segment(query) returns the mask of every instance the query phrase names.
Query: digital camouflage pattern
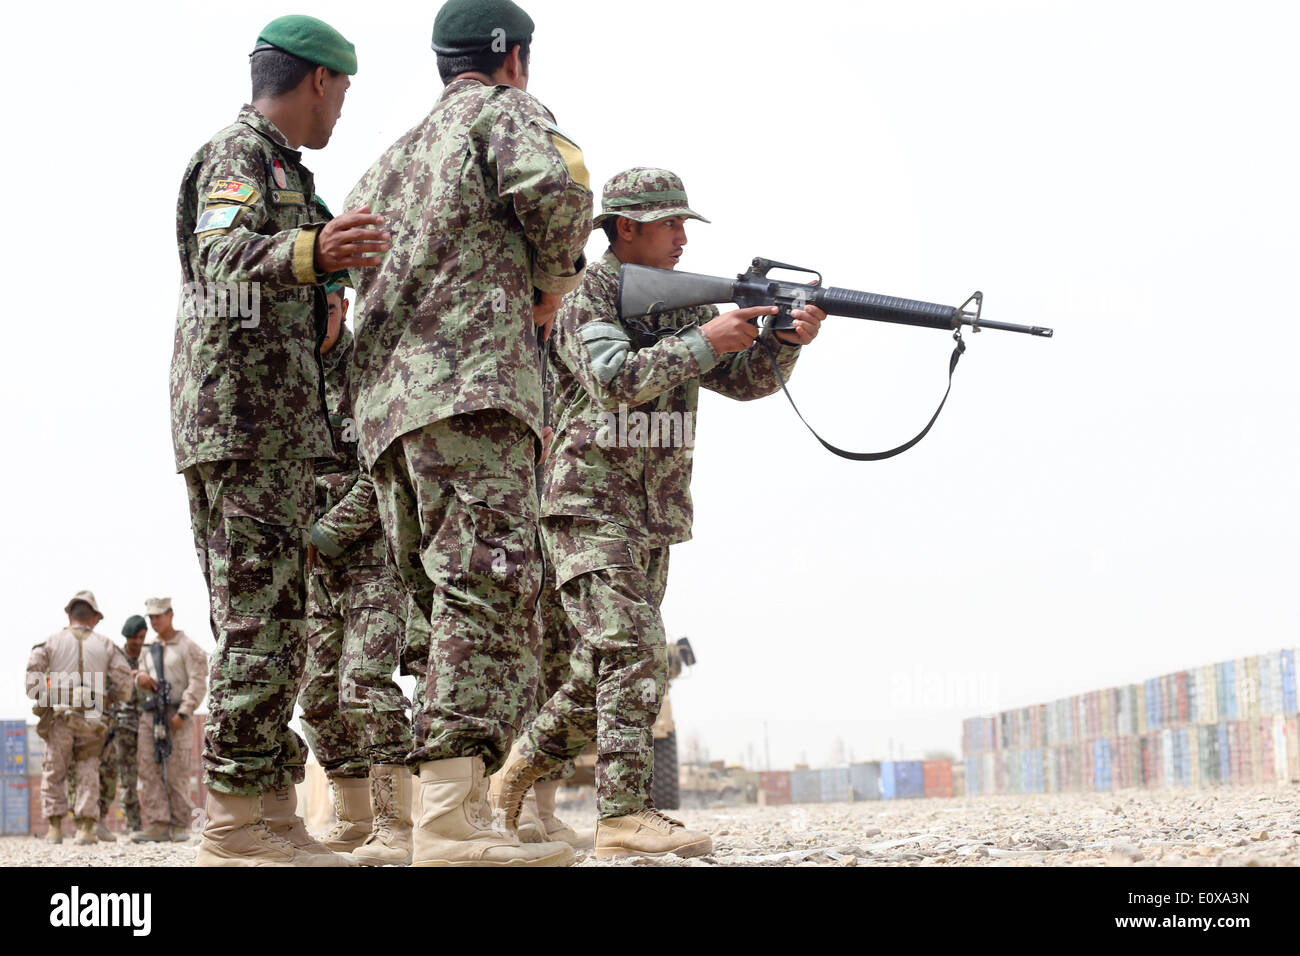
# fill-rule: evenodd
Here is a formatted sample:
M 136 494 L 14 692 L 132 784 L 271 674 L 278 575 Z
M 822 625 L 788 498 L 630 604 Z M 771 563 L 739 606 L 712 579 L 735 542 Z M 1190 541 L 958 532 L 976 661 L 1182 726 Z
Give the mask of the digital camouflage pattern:
M 529 707 L 534 705 L 540 648 L 535 609 L 541 582 L 534 473 L 538 442 L 526 424 L 505 411 L 489 410 L 449 418 L 403 435 L 386 450 L 372 468 L 389 549 L 397 561 L 397 570 L 419 613 L 430 622 L 424 690 L 413 715 L 411 764 L 457 757 L 482 757 L 490 773 L 498 769 Z
M 508 86 L 487 86 L 471 78 L 447 84 L 429 116 L 395 142 L 368 170 L 346 200 L 347 209 L 366 204 L 385 218 L 392 246 L 377 269 L 352 270 L 358 319 L 352 364 L 362 460 L 371 465 L 396 438 L 449 416 L 499 408 L 524 422 L 540 436 L 542 408 L 537 336 L 531 315 L 535 289 L 558 294 L 577 287 L 585 263 L 582 254 L 591 226 L 591 196 L 580 150 L 555 127 L 551 114 L 531 95 Z
M 212 661 L 203 761 L 205 784 L 214 791 L 252 796 L 297 784 L 304 779 L 306 750 L 302 739 L 289 728 L 306 654 L 305 555 L 313 507 L 313 468 L 308 460 L 229 460 L 196 465 L 185 470 L 195 542 L 210 594 L 212 620 L 217 639 Z
M 751 400 L 771 394 L 780 388 L 766 351 L 757 342 L 745 351 L 717 357 L 698 327 L 718 314 L 712 306 L 668 312 L 631 323 L 619 318 L 617 306 L 619 259 L 609 250 L 588 270 L 580 289 L 566 297 L 556 321 L 551 363 L 555 386 L 552 398 L 553 445 L 545 465 L 541 505 L 543 518 L 562 515 L 586 517 L 619 524 L 641 545 L 654 549 L 690 539 L 693 515 L 690 488 L 693 460 L 693 430 L 700 386 L 738 400 Z M 553 554 L 559 582 L 602 565 L 603 556 Z M 800 349 L 769 338 L 784 377 L 791 375 Z M 627 433 L 638 440 L 620 441 L 619 420 L 632 427 Z M 637 414 L 654 423 L 636 436 Z M 622 545 L 612 544 L 611 559 L 624 560 Z M 659 338 L 652 343 L 638 323 Z
M 332 454 L 318 349 L 326 328 L 327 308 L 314 265 L 314 245 L 324 214 L 315 200 L 314 179 L 281 132 L 253 107 L 245 105 L 234 124 L 221 131 L 191 157 L 182 182 L 177 210 L 177 241 L 185 293 L 177 323 L 171 373 L 172 425 L 177 467 L 185 474 L 197 551 L 210 592 L 212 625 L 216 636 L 204 757 L 205 782 L 214 791 L 250 795 L 288 786 L 302 780 L 306 748 L 289 726 L 305 655 L 305 547 L 312 516 L 311 459 Z M 258 313 L 255 319 L 208 308 L 204 293 L 216 283 L 256 283 Z
M 325 772 L 332 777 L 366 777 L 371 764 L 402 764 L 411 748 L 410 724 L 406 711 L 409 705 L 393 677 L 405 636 L 406 595 L 389 563 L 372 481 L 359 466 L 347 374 L 352 335 L 345 327 L 325 358 L 327 400 L 336 453 L 333 458 L 316 463 L 316 519 L 311 536 L 318 549 L 317 564 L 311 579 L 308 613 L 308 654 L 299 700 L 305 737 Z
M 142 697 L 141 690 L 133 680 L 130 699 L 115 706 L 114 717 L 118 730 L 111 746 L 115 757 L 116 779 L 114 789 L 120 793 L 120 805 L 129 829 L 135 831 L 141 828 L 141 812 L 138 789 L 137 748 L 137 735 L 139 724 L 139 709 Z M 113 797 L 106 800 L 103 791 L 104 776 L 101 772 L 101 820 Z M 142 664 L 138 658 L 123 653 L 132 671 L 138 670 Z
M 547 762 L 573 758 L 593 737 L 597 744 L 597 805 L 601 818 L 623 815 L 649 806 L 653 751 L 652 729 L 667 681 L 666 641 L 659 609 L 666 584 L 669 545 L 690 539 L 693 514 L 690 493 L 695 423 L 700 385 L 741 401 L 774 393 L 780 386 L 764 349 L 757 343 L 740 353 L 717 356 L 699 328 L 719 313 L 711 306 L 670 312 L 642 320 L 622 321 L 617 310 L 619 260 L 610 250 L 588 270 L 580 288 L 566 297 L 557 319 L 548 372 L 554 440 L 544 466 L 541 499 L 543 537 L 563 607 L 577 634 L 569 678 L 542 708 L 523 738 L 525 759 Z M 783 375 L 791 374 L 799 349 L 769 338 Z
M 154 713 L 146 710 L 142 715 L 137 733 L 136 746 L 140 760 L 138 771 L 141 788 L 140 795 L 141 812 L 145 826 L 158 823 L 188 829 L 192 823 L 194 806 L 190 795 L 194 774 L 190 723 L 183 724 L 181 730 L 172 732 L 172 750 L 167 762 L 167 782 L 164 786 L 162 766 L 156 759 L 154 739 Z
M 559 593 L 555 586 L 554 570 L 542 547 L 543 583 L 538 605 L 541 647 L 539 663 L 539 677 L 536 697 L 525 718 L 526 723 L 533 720 L 541 709 L 564 685 L 571 675 L 570 658 L 577 644 L 577 635 L 566 613 Z M 542 781 L 567 779 L 574 774 L 574 759 L 566 758 L 562 766 L 543 775 Z
M 252 106 L 244 106 L 235 123 L 219 132 L 190 158 L 180 189 L 176 223 L 183 287 L 170 374 L 172 434 L 178 472 L 199 463 L 233 459 L 308 459 L 331 453 L 316 348 L 325 331 L 326 308 L 313 265 L 314 239 L 323 222 L 314 198 L 314 179 L 282 134 Z M 205 291 L 223 283 L 257 283 L 259 313 L 255 322 L 205 300 Z M 239 296 L 252 305 L 252 287 L 247 287 Z
M 593 738 L 597 745 L 596 780 L 597 813 L 602 818 L 620 816 L 648 807 L 653 765 L 653 728 L 667 684 L 666 636 L 659 610 L 666 585 L 669 549 L 647 549 L 629 541 L 621 527 L 579 518 L 560 518 L 544 523 L 547 553 L 567 553 L 623 547 L 628 559 L 623 565 L 606 567 L 573 577 L 559 589 L 560 602 L 578 638 L 565 682 L 543 705 L 522 739 L 521 754 L 527 762 L 554 766 L 558 761 L 571 762 Z
M 75 815 L 99 820 L 101 753 L 108 735 L 112 707 L 130 698 L 133 682 L 125 654 L 107 638 L 85 625 L 70 625 L 32 648 L 25 671 L 28 695 L 53 706 L 52 712 L 38 723 L 38 730 L 45 742 L 41 786 L 42 812 L 45 818 L 68 813 L 70 798 L 75 791 Z M 50 697 L 40 697 L 41 688 L 48 689 Z M 69 787 L 70 770 L 74 786 Z M 102 685 L 96 686 L 101 674 Z

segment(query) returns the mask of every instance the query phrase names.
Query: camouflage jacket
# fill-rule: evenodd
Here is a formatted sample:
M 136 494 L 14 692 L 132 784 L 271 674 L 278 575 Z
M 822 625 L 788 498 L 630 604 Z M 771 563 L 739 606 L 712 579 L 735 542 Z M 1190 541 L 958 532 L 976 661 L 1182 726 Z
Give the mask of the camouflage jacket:
M 695 423 L 699 385 L 737 400 L 757 399 L 780 389 L 767 352 L 757 343 L 743 352 L 717 356 L 698 327 L 719 313 L 714 306 L 677 310 L 628 324 L 617 315 L 619 259 L 610 250 L 587 271 L 580 288 L 566 297 L 557 318 L 549 370 L 553 446 L 544 466 L 541 516 L 579 516 L 617 523 L 643 547 L 662 547 L 690 539 L 693 514 L 690 493 Z M 602 564 L 612 555 L 554 555 L 559 583 Z M 776 355 L 783 375 L 790 376 L 800 350 L 763 333 Z
M 142 699 L 142 692 L 133 680 L 129 699 L 116 705 L 113 714 L 120 729 L 132 731 L 138 729 L 139 710 Z M 138 671 L 141 666 L 139 658 L 133 658 L 123 652 L 131 671 Z
M 322 223 L 314 201 L 314 179 L 279 130 L 251 106 L 244 106 L 235 123 L 221 131 L 191 157 L 182 182 L 177 207 L 177 239 L 183 282 L 170 375 L 172 435 L 178 471 L 200 462 L 230 459 L 311 459 L 331 453 L 317 348 L 324 332 L 327 310 L 314 267 L 314 241 Z
M 470 78 L 448 84 L 428 117 L 395 142 L 365 174 L 347 199 L 347 209 L 366 204 L 384 217 L 393 241 L 381 266 L 353 272 L 357 318 L 352 367 L 361 456 L 368 467 L 400 435 L 450 416 L 491 408 L 507 411 L 541 433 L 541 378 L 532 313 L 535 289 L 560 294 L 577 287 L 584 265 L 582 251 L 590 231 L 591 195 L 581 153 L 554 125 L 551 115 L 533 96 L 508 86 L 490 87 Z
M 374 485 L 361 466 L 357 453 L 357 431 L 353 415 L 348 373 L 353 342 L 352 333 L 344 326 L 336 343 L 324 357 L 326 398 L 335 451 L 332 457 L 318 460 L 315 468 L 316 514 L 318 518 L 311 530 L 311 539 L 320 554 L 320 570 L 357 566 L 384 565 L 387 561 L 386 543 L 381 526 Z

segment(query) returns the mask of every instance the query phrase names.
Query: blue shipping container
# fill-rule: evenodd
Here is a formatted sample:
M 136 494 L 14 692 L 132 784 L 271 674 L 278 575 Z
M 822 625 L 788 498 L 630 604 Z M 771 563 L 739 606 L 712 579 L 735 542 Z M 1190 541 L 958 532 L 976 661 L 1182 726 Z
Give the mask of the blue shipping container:
M 1110 741 L 1106 739 L 1094 739 L 1093 744 L 1094 778 L 1094 791 L 1110 791 L 1111 785 Z
M 1219 716 L 1230 722 L 1238 719 L 1235 666 L 1235 661 L 1227 661 L 1222 664 L 1224 679 L 1224 693 L 1220 699 L 1221 712 Z
M 880 763 L 880 784 L 882 799 L 893 800 L 897 797 L 896 762 L 889 761 Z
M 1215 727 L 1216 734 L 1219 780 L 1226 783 L 1232 781 L 1229 738 L 1227 724 L 1221 721 Z
M 27 726 L 25 720 L 5 720 L 0 723 L 0 774 L 25 776 L 29 773 L 27 757 Z
M 30 803 L 29 777 L 25 775 L 2 775 L 0 779 L 0 835 L 25 835 L 30 832 L 31 822 L 29 813 Z
M 920 798 L 924 797 L 923 761 L 906 761 L 897 763 L 897 798 Z
M 1295 650 L 1285 650 L 1281 652 L 1282 688 L 1282 711 L 1284 716 L 1294 716 L 1297 712 L 1297 691 Z

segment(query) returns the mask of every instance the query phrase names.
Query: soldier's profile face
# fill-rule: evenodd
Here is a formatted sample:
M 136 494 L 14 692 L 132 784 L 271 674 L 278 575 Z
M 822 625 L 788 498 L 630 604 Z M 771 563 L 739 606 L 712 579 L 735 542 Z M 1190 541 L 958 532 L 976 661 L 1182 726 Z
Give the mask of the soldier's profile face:
M 147 631 L 143 627 L 141 630 L 126 639 L 126 649 L 129 656 L 134 657 L 138 657 L 143 645 Z
M 312 135 L 304 144 L 307 148 L 318 149 L 322 148 L 329 142 L 335 125 L 340 116 L 346 92 L 350 85 L 350 76 L 341 73 L 333 76 L 326 73 L 324 80 L 324 95 L 317 103 L 314 113 L 314 121 Z
M 635 223 L 626 242 L 625 250 L 629 256 L 623 260 L 628 263 L 664 269 L 674 269 L 678 263 L 687 241 L 684 220 L 679 217 L 670 217 L 645 223 Z
M 159 633 L 163 629 L 170 626 L 173 612 L 170 610 L 162 614 L 152 614 L 148 615 L 150 623 L 155 633 Z
M 342 324 L 346 316 L 349 303 L 341 291 L 327 295 L 328 311 L 328 319 L 326 335 L 319 349 L 322 355 L 327 354 L 337 341 L 341 332 Z

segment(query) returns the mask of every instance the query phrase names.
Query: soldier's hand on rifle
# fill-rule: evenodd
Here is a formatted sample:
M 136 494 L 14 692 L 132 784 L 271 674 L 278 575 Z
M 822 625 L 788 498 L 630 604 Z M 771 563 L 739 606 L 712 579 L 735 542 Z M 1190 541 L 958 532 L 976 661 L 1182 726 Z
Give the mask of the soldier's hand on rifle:
M 756 306 L 736 310 L 721 314 L 701 326 L 701 331 L 709 342 L 715 353 L 720 354 L 743 351 L 749 347 L 757 337 L 759 330 L 751 321 L 760 316 L 774 314 L 779 310 L 774 306 Z
M 173 715 L 170 722 L 172 731 L 175 732 L 179 732 L 184 725 L 185 721 L 178 712 L 177 714 Z
M 779 331 L 774 333 L 779 340 L 794 345 L 807 345 L 815 338 L 819 331 L 821 322 L 826 318 L 826 313 L 818 307 L 813 305 L 809 305 L 802 309 L 793 309 L 790 313 L 795 322 L 795 330 Z
M 328 222 L 317 234 L 314 253 L 314 265 L 318 271 L 328 273 L 344 269 L 378 266 L 383 260 L 382 253 L 388 251 L 390 234 L 378 229 L 385 222 L 383 217 L 369 212 L 368 205 L 344 213 Z
M 540 330 L 539 334 L 542 341 L 548 340 L 553 327 L 555 317 L 563 297 L 559 294 L 544 292 L 537 289 L 533 311 L 533 317 L 534 323 Z
M 137 684 L 144 689 L 151 692 L 156 692 L 158 688 L 157 683 L 154 678 L 143 672 L 138 672 Z

